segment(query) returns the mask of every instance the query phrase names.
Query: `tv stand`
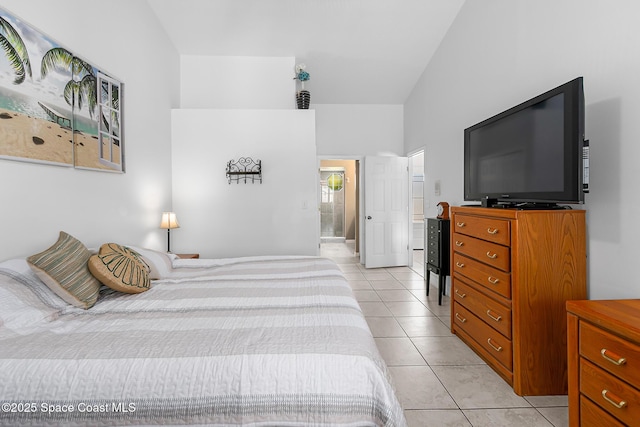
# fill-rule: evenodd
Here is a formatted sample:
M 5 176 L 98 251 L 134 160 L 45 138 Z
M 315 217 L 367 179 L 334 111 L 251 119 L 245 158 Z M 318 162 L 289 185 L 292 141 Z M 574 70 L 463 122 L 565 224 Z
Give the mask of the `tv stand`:
M 451 269 L 451 330 L 470 347 L 513 388 L 515 393 L 522 396 L 567 394 L 567 323 L 566 300 L 586 300 L 586 261 L 585 210 L 544 210 L 492 209 L 477 207 L 451 207 Z

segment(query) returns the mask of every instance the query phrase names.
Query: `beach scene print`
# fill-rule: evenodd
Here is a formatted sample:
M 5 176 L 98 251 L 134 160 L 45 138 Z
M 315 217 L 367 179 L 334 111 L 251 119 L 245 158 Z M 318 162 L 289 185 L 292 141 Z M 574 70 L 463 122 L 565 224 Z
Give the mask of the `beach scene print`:
M 122 162 L 120 111 L 121 88 L 119 83 L 30 26 L 4 10 L 0 9 L 0 101 L 0 158 L 108 171 L 123 172 Z

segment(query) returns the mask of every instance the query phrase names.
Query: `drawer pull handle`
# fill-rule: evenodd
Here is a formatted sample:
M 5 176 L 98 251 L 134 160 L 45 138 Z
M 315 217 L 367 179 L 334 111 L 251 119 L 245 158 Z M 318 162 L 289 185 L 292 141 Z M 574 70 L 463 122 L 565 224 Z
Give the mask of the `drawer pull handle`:
M 464 263 L 456 262 L 456 266 L 460 268 L 462 268 L 466 265 Z
M 457 241 L 455 242 L 456 246 L 460 247 L 464 245 L 464 242 L 460 241 Z
M 462 323 L 464 323 L 468 320 L 467 319 L 459 315 L 459 313 L 456 313 L 455 315 L 458 320 Z
M 495 351 L 500 352 L 504 349 L 503 348 L 502 346 L 496 346 L 492 343 L 491 338 L 488 338 L 487 341 L 488 343 Z
M 463 222 L 458 222 L 457 221 L 456 226 L 460 227 L 464 227 L 466 224 Z
M 487 310 L 487 315 L 493 320 L 497 322 L 501 321 L 502 317 L 499 315 L 496 317 L 495 318 L 491 311 L 492 310 Z
M 610 392 L 609 391 L 605 389 L 603 390 L 602 391 L 602 396 L 606 401 L 610 403 L 614 406 L 619 409 L 626 407 L 627 403 L 626 401 L 622 400 L 620 400 L 617 402 L 613 400 L 609 397 L 606 395 Z
M 491 253 L 489 250 L 486 254 L 488 258 L 492 259 L 496 259 L 498 255 L 496 253 L 492 254 Z
M 464 298 L 466 297 L 466 293 L 462 293 L 461 295 L 457 289 L 455 291 L 456 295 L 460 297 L 460 298 Z M 457 314 L 456 315 L 457 317 Z
M 487 231 L 489 234 L 493 235 L 497 234 L 499 230 L 496 228 L 494 229 L 488 228 Z
M 492 284 L 496 285 L 499 281 L 499 279 L 491 276 L 489 276 L 487 280 Z
M 618 366 L 624 365 L 626 362 L 626 358 L 622 357 L 618 357 L 615 355 L 616 357 L 612 357 L 608 355 L 607 354 L 608 350 L 604 348 L 601 351 L 601 355 L 607 360 L 612 363 Z

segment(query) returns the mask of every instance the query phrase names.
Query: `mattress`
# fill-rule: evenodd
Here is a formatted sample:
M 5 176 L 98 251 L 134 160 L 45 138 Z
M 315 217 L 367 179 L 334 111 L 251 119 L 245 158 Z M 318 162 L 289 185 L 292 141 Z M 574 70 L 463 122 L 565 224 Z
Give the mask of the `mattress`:
M 12 260 L 0 264 L 0 425 L 111 425 L 402 426 L 406 423 L 387 370 L 353 293 L 337 265 L 331 260 L 315 257 L 255 257 L 218 260 L 171 260 L 171 265 L 147 292 L 130 295 L 103 289 L 97 303 L 89 311 L 70 306 L 55 295 L 32 273 L 24 260 Z

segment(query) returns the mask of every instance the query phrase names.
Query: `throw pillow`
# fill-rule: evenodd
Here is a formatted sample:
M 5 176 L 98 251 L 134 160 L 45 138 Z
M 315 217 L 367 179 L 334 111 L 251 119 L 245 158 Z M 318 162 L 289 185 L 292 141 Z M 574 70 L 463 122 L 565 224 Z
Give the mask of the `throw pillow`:
M 89 269 L 94 276 L 103 284 L 112 289 L 125 293 L 138 293 L 146 291 L 150 288 L 149 267 L 138 253 L 127 247 L 113 243 L 108 243 L 101 246 L 98 254 L 90 257 L 88 264 Z
M 173 268 L 172 263 L 175 255 L 169 253 L 157 251 L 151 249 L 134 246 L 126 246 L 130 249 L 137 253 L 149 267 L 150 271 L 149 275 L 151 280 L 163 279 L 169 277 Z
M 94 305 L 99 295 L 100 283 L 89 271 L 87 262 L 91 255 L 83 243 L 66 233 L 61 231 L 58 240 L 49 248 L 37 254 L 28 257 L 27 261 L 34 272 L 50 289 L 66 302 L 80 308 L 87 309 Z

